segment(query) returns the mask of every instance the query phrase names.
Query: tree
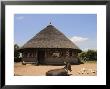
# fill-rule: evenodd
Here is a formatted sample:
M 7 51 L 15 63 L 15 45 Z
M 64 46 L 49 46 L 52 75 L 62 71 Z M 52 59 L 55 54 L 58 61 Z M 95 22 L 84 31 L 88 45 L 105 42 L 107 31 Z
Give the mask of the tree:
M 17 44 L 14 44 L 14 62 L 20 62 L 21 60 L 19 57 L 20 55 L 18 51 L 19 47 Z
M 19 46 L 16 44 L 14 44 L 14 49 L 17 50 L 19 49 Z
M 14 57 L 17 58 L 19 57 L 19 52 L 17 51 L 19 48 L 19 47 L 16 43 L 14 46 Z
M 84 60 L 84 59 L 86 56 L 86 52 L 82 52 L 78 54 L 79 59 Z
M 97 51 L 95 50 L 87 50 L 89 51 L 84 51 L 78 54 L 79 59 L 80 59 L 84 61 L 93 61 L 97 60 Z
M 97 51 L 93 50 L 88 50 L 87 53 L 87 55 L 86 55 L 89 60 L 92 61 L 97 60 Z

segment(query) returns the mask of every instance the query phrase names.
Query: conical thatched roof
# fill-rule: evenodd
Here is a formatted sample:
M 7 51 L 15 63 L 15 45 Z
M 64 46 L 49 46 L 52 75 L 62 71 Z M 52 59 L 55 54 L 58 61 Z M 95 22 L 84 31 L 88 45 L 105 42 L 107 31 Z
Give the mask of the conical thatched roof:
M 45 28 L 42 30 L 31 39 L 25 44 L 24 45 L 21 49 L 28 48 L 66 48 L 79 49 L 75 44 L 71 41 L 62 33 L 52 25 L 51 24 L 49 25 Z

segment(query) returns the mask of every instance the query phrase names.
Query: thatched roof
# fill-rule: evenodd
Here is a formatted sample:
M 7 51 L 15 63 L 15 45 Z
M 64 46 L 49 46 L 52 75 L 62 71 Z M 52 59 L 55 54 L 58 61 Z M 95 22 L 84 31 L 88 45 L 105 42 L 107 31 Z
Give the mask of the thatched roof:
M 25 44 L 23 46 L 21 49 L 28 48 L 66 48 L 79 49 L 75 44 L 71 41 L 61 32 L 52 25 L 51 24 L 49 25 L 45 28 L 42 30 L 31 39 Z

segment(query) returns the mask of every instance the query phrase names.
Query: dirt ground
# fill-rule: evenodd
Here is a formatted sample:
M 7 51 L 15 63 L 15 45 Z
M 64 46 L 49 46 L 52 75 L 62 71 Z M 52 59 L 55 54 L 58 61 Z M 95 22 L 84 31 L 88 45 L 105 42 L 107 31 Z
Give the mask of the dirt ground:
M 63 68 L 65 66 L 57 66 L 43 65 L 36 66 L 31 64 L 23 65 L 21 64 L 23 63 L 15 63 L 14 66 L 14 72 L 15 76 L 45 76 L 45 74 L 48 70 L 55 69 Z M 71 74 L 71 76 L 96 76 L 97 74 L 97 64 L 95 63 L 83 63 L 85 64 L 75 65 L 70 66 L 72 67 L 72 71 L 68 73 Z

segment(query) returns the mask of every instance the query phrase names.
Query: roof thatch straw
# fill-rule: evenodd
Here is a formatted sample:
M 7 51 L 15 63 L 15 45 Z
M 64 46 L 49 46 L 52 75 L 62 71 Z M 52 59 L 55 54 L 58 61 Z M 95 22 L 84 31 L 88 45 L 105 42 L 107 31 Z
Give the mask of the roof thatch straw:
M 80 49 L 71 41 L 61 32 L 52 25 L 51 24 L 47 26 L 47 27 L 42 30 L 31 39 L 25 44 L 23 46 L 21 49 L 28 48 L 67 48 L 76 49 Z

